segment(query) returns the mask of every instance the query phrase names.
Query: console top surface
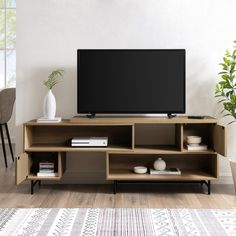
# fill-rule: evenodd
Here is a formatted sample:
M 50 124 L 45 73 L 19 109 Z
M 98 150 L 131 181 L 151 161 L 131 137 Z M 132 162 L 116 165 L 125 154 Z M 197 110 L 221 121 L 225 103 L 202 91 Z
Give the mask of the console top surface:
M 89 118 L 80 116 L 76 116 L 70 119 L 65 119 L 58 123 L 39 123 L 35 120 L 30 121 L 24 124 L 27 125 L 40 125 L 61 126 L 86 125 L 124 125 L 145 124 L 192 124 L 217 123 L 217 119 L 213 118 L 214 117 L 205 116 L 204 118 L 196 119 L 195 118 L 191 119 L 186 116 L 179 116 L 171 118 L 158 116 L 158 117 L 149 116 L 145 117 L 144 116 L 140 117 L 117 117 L 119 116 L 113 117 L 103 117 L 99 116 L 94 118 Z

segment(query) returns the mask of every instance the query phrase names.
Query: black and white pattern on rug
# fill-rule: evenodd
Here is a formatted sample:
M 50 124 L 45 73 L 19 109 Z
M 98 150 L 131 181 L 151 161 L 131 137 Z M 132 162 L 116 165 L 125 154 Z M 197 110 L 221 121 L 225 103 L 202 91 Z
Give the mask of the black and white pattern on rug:
M 89 209 L 83 208 L 51 208 L 34 208 L 28 209 L 21 208 L 17 209 L 0 209 L 0 236 L 44 236 L 48 235 L 60 236 L 64 235 L 89 236 L 175 236 L 212 236 L 236 235 L 236 209 L 215 210 L 199 209 L 158 209 L 136 208 L 106 208 L 102 209 L 90 208 Z

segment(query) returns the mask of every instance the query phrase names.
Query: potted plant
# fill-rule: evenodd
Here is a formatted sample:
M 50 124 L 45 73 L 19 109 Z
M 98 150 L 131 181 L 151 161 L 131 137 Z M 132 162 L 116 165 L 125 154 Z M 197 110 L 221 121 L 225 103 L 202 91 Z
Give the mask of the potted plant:
M 45 97 L 44 99 L 44 103 L 43 108 L 44 118 L 49 119 L 55 119 L 56 109 L 56 102 L 54 94 L 52 93 L 52 89 L 58 82 L 59 84 L 60 79 L 62 79 L 64 74 L 64 70 L 62 69 L 57 69 L 53 71 L 52 71 L 48 77 L 49 78 L 42 83 L 48 88 L 48 92 Z
M 222 114 L 224 111 L 224 117 L 229 117 L 233 119 L 228 123 L 231 124 L 235 122 L 236 122 L 236 67 L 236 49 L 232 51 L 226 50 L 226 54 L 223 58 L 223 62 L 219 64 L 222 66 L 222 71 L 219 73 L 220 77 L 220 81 L 216 84 L 215 97 L 219 98 L 218 104 L 220 102 L 223 106 Z M 236 163 L 234 160 L 230 160 L 230 164 L 233 178 L 234 182 L 235 190 L 236 192 Z M 236 47 L 235 45 L 234 48 L 236 48 Z M 236 43 L 236 41 L 233 42 Z

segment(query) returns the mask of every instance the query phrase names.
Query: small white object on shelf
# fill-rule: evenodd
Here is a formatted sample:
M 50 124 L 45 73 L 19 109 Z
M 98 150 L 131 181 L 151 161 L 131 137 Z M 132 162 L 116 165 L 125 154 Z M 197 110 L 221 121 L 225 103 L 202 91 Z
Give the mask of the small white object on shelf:
M 190 151 L 203 151 L 207 150 L 207 145 L 203 144 L 194 145 L 186 144 L 186 149 Z
M 58 175 L 58 173 L 57 172 L 51 173 L 44 173 L 38 172 L 37 175 L 37 177 L 57 177 Z
M 57 117 L 50 119 L 49 119 L 45 117 L 41 117 L 37 119 L 37 123 L 57 123 L 61 122 L 62 118 L 61 117 Z
M 138 174 L 143 174 L 147 173 L 147 167 L 143 166 L 135 166 L 134 168 L 134 172 Z
M 164 170 L 158 170 L 150 169 L 150 174 L 153 175 L 181 175 L 181 172 L 179 168 L 167 168 Z
M 74 147 L 107 147 L 108 145 L 108 137 L 74 137 L 71 141 L 71 146 Z
M 40 168 L 39 173 L 54 173 L 54 169 L 41 169 Z
M 155 170 L 159 170 L 160 171 L 165 170 L 166 166 L 166 165 L 165 161 L 161 158 L 158 158 L 154 163 L 153 165 Z
M 199 136 L 187 136 L 186 140 L 188 144 L 200 144 L 202 142 L 202 138 Z

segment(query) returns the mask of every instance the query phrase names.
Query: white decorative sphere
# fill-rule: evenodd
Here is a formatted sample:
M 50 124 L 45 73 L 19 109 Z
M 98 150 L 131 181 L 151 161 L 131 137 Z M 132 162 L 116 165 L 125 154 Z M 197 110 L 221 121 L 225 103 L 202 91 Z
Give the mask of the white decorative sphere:
M 166 166 L 166 165 L 165 161 L 161 158 L 158 158 L 154 163 L 154 168 L 155 170 L 159 170 L 160 171 L 165 170 Z

